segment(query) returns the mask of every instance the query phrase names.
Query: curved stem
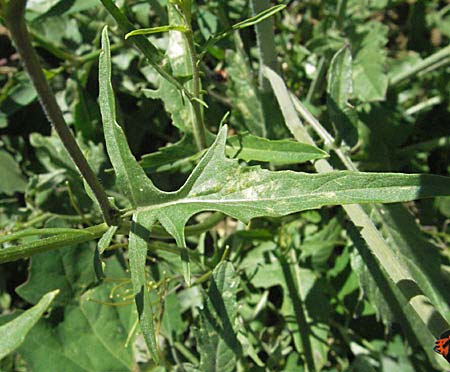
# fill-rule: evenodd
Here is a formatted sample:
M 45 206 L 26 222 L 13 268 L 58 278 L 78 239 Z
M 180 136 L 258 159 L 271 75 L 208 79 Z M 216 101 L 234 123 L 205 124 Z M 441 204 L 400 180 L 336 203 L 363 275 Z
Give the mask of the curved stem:
M 31 80 L 36 90 L 41 104 L 49 120 L 55 129 L 63 144 L 73 160 L 81 174 L 92 190 L 100 207 L 105 222 L 109 225 L 114 224 L 114 211 L 109 202 L 105 191 L 85 158 L 72 133 L 66 124 L 65 120 L 42 70 L 38 57 L 31 43 L 30 38 L 25 22 L 24 16 L 26 0 L 14 0 L 8 2 L 4 10 L 5 20 L 9 29 L 12 39 L 24 63 Z

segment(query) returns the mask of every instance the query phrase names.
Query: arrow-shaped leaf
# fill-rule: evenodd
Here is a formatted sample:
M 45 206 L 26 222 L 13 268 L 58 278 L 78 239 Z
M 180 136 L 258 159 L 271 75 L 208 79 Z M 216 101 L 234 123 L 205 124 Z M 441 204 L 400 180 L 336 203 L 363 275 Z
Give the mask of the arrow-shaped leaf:
M 146 201 L 150 198 L 154 198 L 162 195 L 148 178 L 143 170 L 136 161 L 127 144 L 124 132 L 116 120 L 115 101 L 111 83 L 111 66 L 110 45 L 106 25 L 102 32 L 102 49 L 99 60 L 99 101 L 103 123 L 105 139 L 108 153 L 116 174 L 116 179 L 119 185 L 134 206 Z
M 186 182 L 178 191 L 169 193 L 158 190 L 148 178 L 130 151 L 124 133 L 115 120 L 115 104 L 110 79 L 111 74 L 109 42 L 105 28 L 102 35 L 102 53 L 100 57 L 100 102 L 107 148 L 119 184 L 136 208 L 130 238 L 130 264 L 135 295 L 141 322 L 141 328 L 154 359 L 158 360 L 150 302 L 146 286 L 145 268 L 146 242 L 152 224 L 158 220 L 169 233 L 176 239 L 178 245 L 185 246 L 184 237 L 184 227 L 190 216 L 203 211 L 220 211 L 245 222 L 255 217 L 266 216 L 277 217 L 304 210 L 319 208 L 325 205 L 332 205 L 379 202 L 386 203 L 407 201 L 419 198 L 450 194 L 450 178 L 431 175 L 384 173 L 364 173 L 343 171 L 320 174 L 311 174 L 288 171 L 273 172 L 262 168 L 241 166 L 237 160 L 225 158 L 227 126 L 222 127 L 213 144 L 207 151 Z

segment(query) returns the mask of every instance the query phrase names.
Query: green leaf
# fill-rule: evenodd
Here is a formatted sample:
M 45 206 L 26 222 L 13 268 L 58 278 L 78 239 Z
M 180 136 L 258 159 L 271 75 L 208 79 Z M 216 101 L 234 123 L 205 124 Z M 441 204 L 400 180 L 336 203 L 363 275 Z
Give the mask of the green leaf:
M 160 194 L 153 184 L 147 177 L 144 171 L 136 161 L 127 144 L 124 132 L 118 124 L 116 120 L 115 102 L 114 95 L 111 83 L 111 64 L 110 47 L 106 25 L 102 32 L 102 50 L 99 61 L 99 101 L 102 117 L 107 150 L 116 174 L 116 179 L 120 189 L 124 191 L 130 201 L 134 206 L 145 201 L 159 196 Z
M 192 134 L 185 134 L 179 141 L 171 145 L 161 148 L 157 151 L 149 154 L 143 155 L 140 162 L 141 166 L 148 171 L 152 171 L 162 166 L 187 161 L 197 153 L 197 149 Z
M 327 92 L 328 94 L 338 107 L 342 109 L 346 107 L 353 90 L 352 85 L 352 58 L 349 45 L 344 45 L 332 58 L 328 72 L 328 79 Z
M 222 262 L 215 268 L 211 279 L 207 296 L 204 303 L 203 309 L 200 310 L 200 325 L 196 335 L 200 357 L 200 370 L 206 372 L 212 372 L 216 371 L 227 372 L 235 371 L 236 365 L 236 360 L 241 353 L 241 346 L 237 338 L 236 331 L 236 325 L 237 305 L 236 296 L 238 288 L 239 280 L 231 263 L 227 262 Z
M 252 26 L 270 17 L 286 8 L 286 5 L 282 4 L 280 4 L 272 7 L 263 11 L 252 17 L 240 22 L 233 25 L 232 28 L 234 30 L 239 30 L 248 27 Z
M 450 303 L 446 293 L 449 285 L 449 278 L 445 276 L 441 269 L 442 263 L 438 247 L 436 246 L 424 236 L 415 219 L 407 209 L 400 205 L 387 205 L 380 207 L 380 217 L 384 234 L 389 245 L 400 259 L 403 259 L 405 264 L 409 269 L 420 287 L 438 310 L 443 314 L 450 314 Z
M 48 309 L 59 292 L 59 290 L 55 290 L 44 295 L 36 305 L 22 313 L 16 318 L 0 327 L 0 359 L 11 353 L 21 345 L 29 332 L 38 321 L 43 314 Z
M 170 293 L 165 299 L 164 307 L 165 309 L 162 322 L 164 333 L 170 342 L 171 343 L 186 331 L 188 324 L 182 317 L 182 312 L 179 299 L 175 293 Z
M 229 77 L 229 83 L 227 87 L 228 95 L 233 102 L 232 117 L 232 122 L 237 121 L 236 125 L 242 126 L 252 134 L 262 137 L 265 137 L 267 133 L 264 114 L 261 102 L 258 96 L 256 87 L 253 81 L 253 77 L 249 62 L 243 50 L 242 42 L 237 36 L 235 40 L 238 47 L 236 52 L 231 50 L 226 50 L 227 73 Z
M 311 257 L 311 263 L 314 268 L 327 268 L 327 262 L 330 256 L 338 242 L 341 234 L 341 228 L 338 220 L 334 218 L 315 234 L 309 235 L 304 239 L 300 246 L 301 250 L 301 258 L 303 259 L 307 257 Z
M 17 163 L 13 157 L 8 153 L 4 150 L 0 149 L 0 193 L 4 193 L 8 195 L 12 195 L 16 192 L 24 192 L 27 184 Z
M 33 329 L 19 350 L 20 355 L 24 357 L 30 369 L 37 372 L 49 371 L 49 365 L 53 370 L 70 372 L 91 371 L 134 371 L 135 365 L 131 343 L 125 346 L 130 331 L 136 319 L 135 310 L 130 306 L 120 306 L 126 300 L 127 292 L 123 285 L 124 281 L 128 279 L 117 260 L 111 259 L 107 262 L 105 275 L 110 280 L 84 293 L 79 301 L 66 306 L 59 322 L 44 320 L 39 321 Z M 110 296 L 112 289 L 116 295 L 112 300 Z M 117 289 L 122 285 L 122 291 Z
M 102 254 L 105 250 L 105 249 L 109 247 L 110 243 L 116 232 L 118 228 L 118 226 L 110 226 L 106 232 L 105 232 L 101 238 L 98 243 L 98 246 L 99 254 Z
M 290 140 L 270 140 L 248 134 L 230 137 L 227 139 L 226 152 L 227 156 L 247 161 L 271 162 L 275 164 L 297 164 L 312 160 L 328 157 L 327 153 L 317 147 Z M 185 135 L 181 140 L 174 144 L 160 149 L 156 152 L 142 156 L 140 163 L 142 167 L 149 171 L 153 171 L 159 168 L 166 170 L 168 167 L 162 167 L 170 164 L 172 168 L 179 164 L 181 164 L 198 159 L 203 154 L 198 152 L 194 143 L 192 135 Z
M 386 42 L 387 27 L 378 21 L 373 21 L 357 28 L 357 34 L 351 37 L 352 44 L 360 44 L 360 48 L 355 51 L 353 63 L 353 85 L 355 97 L 364 102 L 384 100 L 385 98 L 388 85 L 388 77 L 384 70 L 386 61 L 386 53 L 384 49 Z
M 171 31 L 177 31 L 182 33 L 186 33 L 188 30 L 186 27 L 178 25 L 166 25 L 164 26 L 160 26 L 149 28 L 140 29 L 134 30 L 130 32 L 125 35 L 125 39 L 127 39 L 130 37 L 137 35 L 151 35 L 157 33 L 161 33 Z
M 411 306 L 410 299 L 405 298 L 405 296 L 399 288 L 398 284 L 392 281 L 391 274 L 382 269 L 377 262 L 365 243 L 361 238 L 357 229 L 353 227 L 347 229 L 348 232 L 358 250 L 353 252 L 351 256 L 351 262 L 353 270 L 357 275 L 363 292 L 375 309 L 378 316 L 382 319 L 385 324 L 389 326 L 392 320 L 399 322 L 409 340 L 410 344 L 415 346 L 419 344 L 435 368 L 440 369 L 439 363 L 441 362 L 429 346 L 433 344 L 435 338 L 418 314 L 416 309 Z
M 326 320 L 329 315 L 329 308 L 323 284 L 313 271 L 301 268 L 293 260 L 295 256 L 292 250 L 289 259 L 283 256 L 284 252 L 279 254 L 278 260 L 272 260 L 269 264 L 265 263 L 261 265 L 250 265 L 246 271 L 251 278 L 251 283 L 257 288 L 268 288 L 280 285 L 283 289 L 283 297 L 281 313 L 286 320 L 288 327 L 292 333 L 297 351 L 304 354 L 307 364 L 311 370 L 320 370 L 326 362 L 326 354 L 327 346 L 325 342 L 329 328 L 326 324 Z M 275 249 L 279 247 L 271 247 Z
M 327 157 L 327 153 L 316 147 L 296 141 L 286 140 L 271 140 L 251 135 L 252 134 L 244 134 L 246 135 L 229 137 L 227 141 L 226 153 L 228 157 L 241 159 L 247 161 L 254 160 L 264 162 L 270 162 L 276 164 L 294 164 Z
M 418 198 L 450 194 L 450 178 L 428 175 L 412 175 L 389 173 L 360 173 L 344 171 L 321 174 L 310 174 L 285 171 L 273 172 L 256 167 L 243 167 L 235 160 L 225 158 L 226 125 L 219 133 L 215 142 L 205 155 L 181 189 L 171 194 L 171 201 L 160 203 L 150 200 L 145 204 L 140 206 L 140 210 L 152 211 L 160 222 L 175 239 L 184 246 L 184 225 L 193 214 L 206 210 L 220 211 L 245 222 L 255 217 L 264 216 L 281 216 L 304 210 L 319 208 L 324 205 L 332 205 L 375 202 L 391 202 L 411 200 Z
M 194 120 L 194 115 L 192 111 L 191 106 L 187 98 L 183 96 L 179 89 L 165 79 L 159 76 L 159 86 L 157 90 L 144 89 L 143 91 L 146 97 L 154 99 L 162 99 L 166 112 L 170 114 L 172 119 L 173 125 L 180 129 L 180 131 L 189 133 L 192 132 L 192 125 Z M 170 65 L 173 76 L 180 80 L 189 77 L 189 81 L 193 73 L 189 56 L 189 52 L 184 36 L 179 32 L 170 31 L 169 34 L 169 40 L 166 52 L 166 57 Z M 181 27 L 182 21 L 179 14 L 175 10 L 173 6 L 168 5 L 169 22 L 177 27 Z M 187 88 L 192 90 L 192 83 L 187 81 Z
M 147 286 L 147 281 L 145 268 L 147 253 L 147 241 L 149 237 L 151 227 L 155 221 L 154 212 L 138 212 L 133 215 L 133 220 L 129 238 L 129 256 L 131 277 L 140 326 L 147 345 L 154 361 L 158 364 L 159 357 L 155 333 L 155 328 L 153 322 L 153 310 Z
M 350 49 L 348 45 L 344 45 L 333 57 L 328 71 L 327 86 L 327 103 L 328 113 L 337 130 L 339 137 L 344 139 L 349 146 L 355 145 L 357 141 L 356 112 L 351 107 L 348 102 L 353 90 L 352 81 L 352 58 Z
M 86 243 L 74 246 L 69 246 L 56 250 L 36 255 L 32 257 L 27 281 L 15 290 L 23 299 L 32 304 L 36 304 L 42 295 L 52 290 L 58 289 L 61 293 L 56 300 L 56 304 L 60 305 L 64 305 L 71 302 L 91 285 L 95 282 L 95 274 L 92 264 L 94 256 L 94 250 Z

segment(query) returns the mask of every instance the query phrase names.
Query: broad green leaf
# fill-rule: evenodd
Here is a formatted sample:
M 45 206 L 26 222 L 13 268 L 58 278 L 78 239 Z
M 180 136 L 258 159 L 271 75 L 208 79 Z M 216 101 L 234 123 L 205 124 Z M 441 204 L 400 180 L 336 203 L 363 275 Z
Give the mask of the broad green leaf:
M 19 347 L 23 342 L 29 332 L 52 303 L 59 292 L 59 290 L 55 290 L 44 295 L 36 305 L 22 313 L 16 318 L 0 327 L 0 360 Z
M 37 98 L 37 94 L 35 89 L 28 75 L 25 71 L 21 71 L 14 74 L 14 78 L 11 85 L 9 84 L 3 88 L 4 90 L 1 95 L 0 106 L 0 110 L 6 117 L 11 115 L 17 111 L 33 102 Z
M 16 192 L 24 192 L 26 187 L 26 182 L 18 165 L 14 158 L 8 153 L 4 150 L 0 149 L 0 193 L 4 193 L 8 195 L 12 195 Z
M 165 229 L 175 238 L 178 246 L 185 247 L 184 230 L 185 224 L 192 215 L 206 210 L 219 211 L 246 222 L 255 217 L 262 216 L 280 216 L 304 210 L 318 208 L 324 205 L 333 205 L 378 202 L 394 202 L 411 200 L 419 198 L 450 194 L 450 178 L 428 175 L 412 175 L 389 173 L 332 172 L 320 174 L 310 174 L 287 171 L 273 172 L 257 167 L 241 167 L 238 161 L 225 158 L 227 126 L 221 129 L 215 141 L 205 154 L 186 182 L 178 191 L 168 193 L 160 191 L 148 180 L 129 150 L 124 133 L 112 118 L 114 100 L 110 83 L 109 52 L 106 31 L 104 31 L 103 38 L 104 51 L 99 68 L 108 71 L 99 77 L 107 82 L 100 83 L 109 89 L 108 99 L 106 112 L 107 116 L 104 121 L 108 150 L 119 181 L 133 192 L 128 193 L 137 207 L 134 214 L 132 231 L 130 235 L 130 263 L 133 285 L 141 321 L 141 327 L 151 352 L 156 361 L 157 353 L 151 307 L 145 275 L 146 240 L 152 224 L 158 220 Z M 287 92 L 280 84 L 273 84 L 286 100 L 284 109 L 288 107 L 292 108 L 286 118 L 295 133 L 298 119 Z
M 221 129 L 214 143 L 204 156 L 181 189 L 175 192 L 165 193 L 157 190 L 131 154 L 122 130 L 111 118 L 114 111 L 103 109 L 106 115 L 104 119 L 105 131 L 108 149 L 119 183 L 124 185 L 123 190 L 131 189 L 139 198 L 134 198 L 133 202 L 139 206 L 139 210 L 151 212 L 175 239 L 180 246 L 184 246 L 184 225 L 193 214 L 206 210 L 220 211 L 243 221 L 260 216 L 280 216 L 304 210 L 318 208 L 324 205 L 376 202 L 393 202 L 410 200 L 418 198 L 449 194 L 450 180 L 444 177 L 428 175 L 412 175 L 381 173 L 334 172 L 325 174 L 312 174 L 289 172 L 272 172 L 256 167 L 241 167 L 236 160 L 230 160 L 225 157 L 226 125 Z M 114 108 L 114 100 L 110 83 L 109 48 L 105 29 L 103 35 L 104 52 L 101 57 L 100 69 L 101 87 L 108 89 L 108 100 L 103 99 L 104 106 Z M 298 118 L 294 110 L 291 114 L 293 119 Z M 291 100 L 286 92 L 286 99 Z
M 99 101 L 102 117 L 107 150 L 116 174 L 116 179 L 120 188 L 126 195 L 134 206 L 147 200 L 157 198 L 160 194 L 153 184 L 147 177 L 142 168 L 136 161 L 127 144 L 123 130 L 116 121 L 116 115 L 115 100 L 111 82 L 111 65 L 110 46 L 107 31 L 107 26 L 102 31 L 102 49 L 99 61 Z
M 197 344 L 200 355 L 200 370 L 206 372 L 213 372 L 217 371 L 226 372 L 234 371 L 236 367 L 236 360 L 242 352 L 241 347 L 236 334 L 236 327 L 237 305 L 236 296 L 239 283 L 239 279 L 231 263 L 227 262 L 222 262 L 214 269 L 212 277 L 210 281 L 209 288 L 203 307 L 200 311 L 200 325 L 197 331 Z
M 364 102 L 377 101 L 384 100 L 388 85 L 388 77 L 384 70 L 386 61 L 386 53 L 384 49 L 386 42 L 387 27 L 379 22 L 373 21 L 357 28 L 357 33 L 351 39 L 352 44 L 359 44 L 360 48 L 355 51 L 353 63 L 353 85 L 355 97 Z
M 32 371 L 40 372 L 48 371 L 50 365 L 52 370 L 72 372 L 89 371 L 135 371 L 135 363 L 131 344 L 124 346 L 136 318 L 135 312 L 132 306 L 124 306 L 121 302 L 126 301 L 125 297 L 119 299 L 116 295 L 127 296 L 125 289 L 121 292 L 116 289 L 128 278 L 116 259 L 109 259 L 106 266 L 106 277 L 112 279 L 84 293 L 77 303 L 66 306 L 60 322 L 42 320 L 37 323 L 19 350 Z M 116 288 L 114 299 L 110 298 L 111 291 Z
M 127 38 L 137 35 L 151 35 L 153 34 L 166 32 L 173 31 L 177 31 L 182 33 L 186 33 L 188 31 L 186 27 L 185 26 L 175 25 L 167 25 L 163 26 L 160 26 L 149 28 L 140 29 L 134 30 L 130 32 L 125 35 L 125 39 L 129 39 Z
M 254 160 L 264 162 L 270 162 L 276 164 L 294 164 L 327 157 L 327 153 L 316 147 L 296 141 L 286 140 L 270 140 L 248 134 L 245 135 L 229 137 L 227 141 L 226 154 L 232 158 L 238 158 L 247 161 Z
M 98 0 L 73 0 L 68 3 L 64 0 L 49 0 L 45 1 L 32 1 L 27 4 L 27 10 L 30 10 L 34 12 L 41 18 L 49 17 L 57 15 L 70 14 L 75 12 L 79 12 L 93 7 L 99 4 Z
M 53 251 L 35 255 L 32 257 L 27 281 L 15 290 L 23 299 L 32 304 L 36 304 L 43 295 L 52 290 L 58 289 L 60 293 L 55 303 L 59 305 L 64 305 L 71 302 L 91 285 L 95 282 L 95 274 L 92 264 L 94 256 L 94 250 L 88 243 L 85 243 L 74 246 L 68 246 Z

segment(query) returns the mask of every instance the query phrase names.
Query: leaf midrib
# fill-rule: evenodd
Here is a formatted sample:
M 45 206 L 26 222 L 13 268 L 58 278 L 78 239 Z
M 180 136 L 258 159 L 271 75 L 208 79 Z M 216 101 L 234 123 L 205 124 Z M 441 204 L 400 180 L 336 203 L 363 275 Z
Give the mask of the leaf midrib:
M 421 185 L 413 186 L 395 186 L 389 185 L 387 186 L 381 186 L 374 188 L 354 188 L 342 190 L 322 192 L 312 192 L 300 194 L 296 196 L 288 195 L 286 196 L 260 197 L 252 199 L 248 198 L 224 199 L 214 199 L 192 198 L 187 197 L 183 198 L 175 199 L 169 202 L 158 204 L 137 207 L 135 210 L 141 212 L 162 209 L 176 205 L 183 204 L 219 204 L 248 203 L 290 200 L 308 197 L 336 197 L 338 194 L 364 191 L 377 192 L 387 188 L 395 188 L 396 190 L 419 189 Z M 258 208 L 257 206 L 253 206 L 254 210 Z M 365 203 L 371 202 L 364 199 Z M 357 203 L 356 201 L 351 204 Z M 246 190 L 243 189 L 239 191 Z

